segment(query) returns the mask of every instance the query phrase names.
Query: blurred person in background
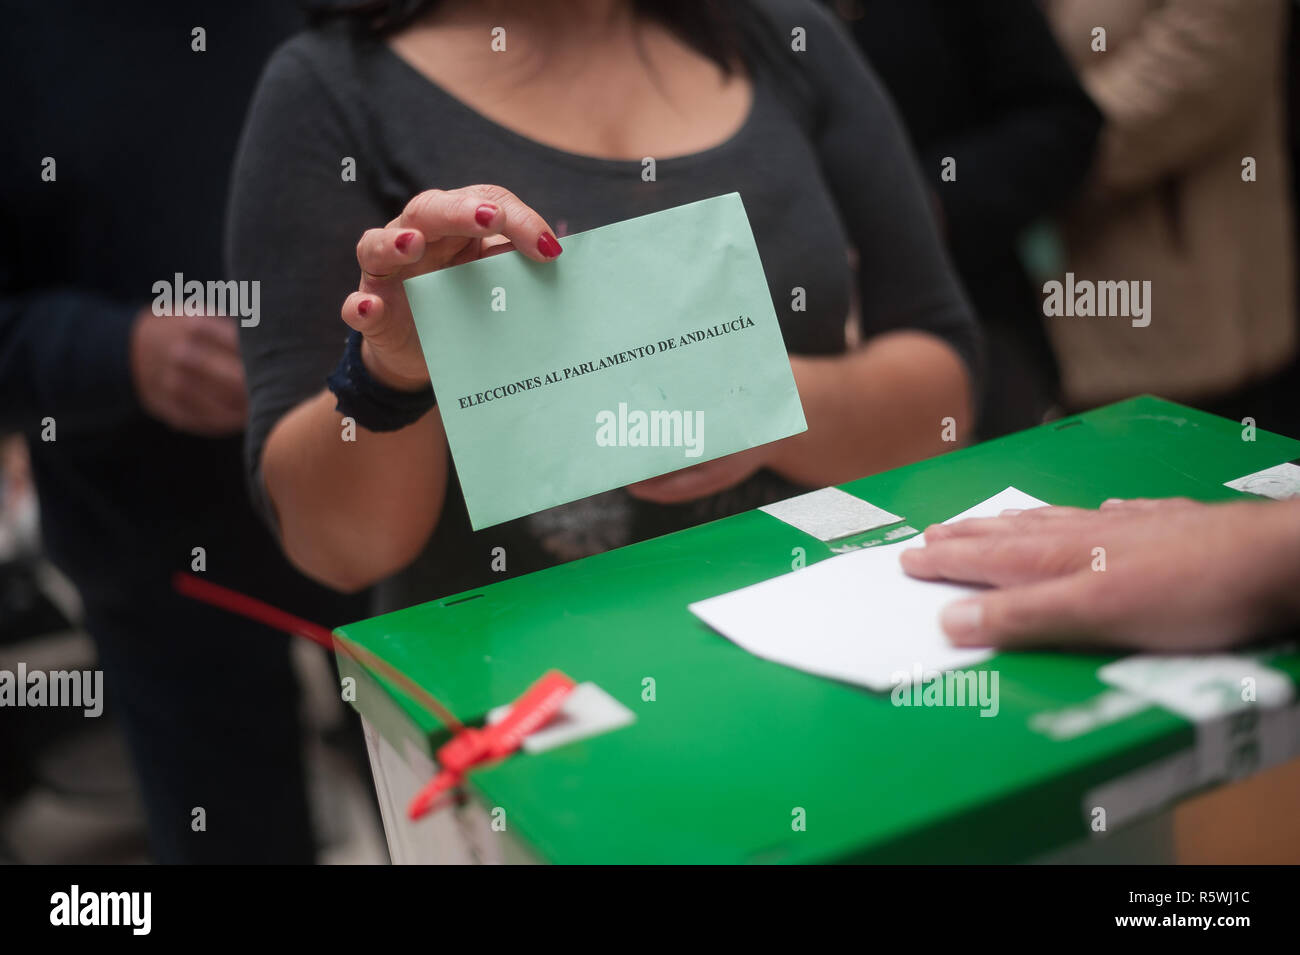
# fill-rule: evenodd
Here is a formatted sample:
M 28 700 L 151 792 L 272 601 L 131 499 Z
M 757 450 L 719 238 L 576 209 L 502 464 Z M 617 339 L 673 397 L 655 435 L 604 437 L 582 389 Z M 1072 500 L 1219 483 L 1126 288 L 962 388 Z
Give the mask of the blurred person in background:
M 1050 317 L 1045 319 L 1062 367 L 1063 389 L 1075 410 L 1149 391 L 1236 419 L 1251 417 L 1261 428 L 1300 435 L 1300 409 L 1296 404 L 1296 265 L 1285 119 L 1287 0 L 1046 0 L 1045 6 L 1060 41 L 1106 120 L 1087 195 L 1063 222 L 1067 269 L 1080 281 L 1150 281 L 1149 326 L 1135 327 L 1123 317 Z
M 930 189 L 947 246 L 978 315 L 987 343 L 987 372 L 980 397 L 977 437 L 987 438 L 1039 424 L 1059 406 L 1059 383 L 1055 359 L 1043 327 L 1041 301 L 1021 262 L 1019 244 L 1027 229 L 1057 213 L 1077 192 L 1092 161 L 1101 119 L 1055 39 L 1035 0 L 834 0 L 833 4 L 895 102 L 918 153 L 923 177 Z
M 286 637 L 173 594 L 170 576 L 194 568 L 195 548 L 203 548 L 207 577 L 332 625 L 365 615 L 362 606 L 307 582 L 288 566 L 248 502 L 239 450 L 247 409 L 234 317 L 159 315 L 151 308 L 156 281 L 221 279 L 220 223 L 235 142 L 260 67 L 274 46 L 301 22 L 292 4 L 146 2 L 124 8 L 83 0 L 36 4 L 5 4 L 2 40 L 6 96 L 23 106 L 18 127 L 0 145 L 0 212 L 6 225 L 0 257 L 0 430 L 26 434 L 39 502 L 44 545 L 53 561 L 77 585 L 103 672 L 106 696 L 124 730 L 141 785 L 154 853 L 165 862 L 309 862 L 314 856 L 295 683 Z

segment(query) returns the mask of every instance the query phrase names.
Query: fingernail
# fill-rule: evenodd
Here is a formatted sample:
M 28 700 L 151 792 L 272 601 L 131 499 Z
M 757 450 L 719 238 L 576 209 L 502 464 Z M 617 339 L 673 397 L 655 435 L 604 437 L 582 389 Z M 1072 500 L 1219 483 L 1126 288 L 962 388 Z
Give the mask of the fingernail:
M 364 298 L 357 303 L 357 312 L 363 317 L 367 315 L 370 309 L 371 305 L 370 299 Z
M 1023 509 L 1016 509 L 1006 509 L 1000 512 L 1000 517 L 1012 517 L 1023 513 Z
M 1123 499 L 1117 498 L 1108 498 L 1102 502 L 1101 506 L 1111 506 L 1121 504 L 1123 503 Z
M 489 226 L 495 217 L 498 208 L 494 205 L 485 203 L 478 206 L 475 213 L 475 219 L 478 225 L 485 227 Z
M 949 528 L 941 524 L 934 524 L 926 528 L 923 534 L 924 538 L 928 541 L 932 541 L 940 539 L 949 533 Z
M 538 251 L 544 256 L 548 258 L 553 258 L 561 254 L 562 248 L 554 236 L 549 232 L 544 232 L 539 238 L 537 245 Z
M 954 602 L 946 606 L 941 613 L 940 620 L 941 626 L 954 644 L 975 643 L 978 638 L 983 616 L 982 602 L 976 598 Z
M 398 251 L 404 254 L 408 249 L 415 236 L 415 232 L 404 232 L 397 237 L 395 241 L 395 245 Z

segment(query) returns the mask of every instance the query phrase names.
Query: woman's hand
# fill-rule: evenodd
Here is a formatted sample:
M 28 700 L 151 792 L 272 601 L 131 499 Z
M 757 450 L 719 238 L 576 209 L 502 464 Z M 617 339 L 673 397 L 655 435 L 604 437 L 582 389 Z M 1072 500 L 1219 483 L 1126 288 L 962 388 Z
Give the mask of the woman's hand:
M 629 485 L 626 490 L 634 497 L 660 504 L 678 504 L 715 494 L 740 483 L 765 466 L 769 445 L 764 445 Z
M 368 230 L 357 244 L 357 258 L 362 270 L 358 290 L 347 297 L 342 308 L 343 321 L 363 335 L 362 358 L 373 377 L 390 387 L 415 392 L 429 385 L 428 373 L 402 283 L 404 279 L 513 249 L 540 263 L 553 260 L 563 251 L 546 221 L 508 190 L 496 185 L 475 185 L 447 191 L 429 190 L 414 197 L 399 216 L 384 227 Z
M 1160 651 L 1204 651 L 1237 646 L 1300 617 L 1300 502 L 1201 505 L 1184 499 L 1107 501 L 1098 512 L 1072 508 L 1045 508 L 927 528 L 925 547 L 905 550 L 900 557 L 904 570 L 913 577 L 989 585 L 995 589 L 950 604 L 941 615 L 941 624 L 955 645 L 1010 646 L 1082 643 Z

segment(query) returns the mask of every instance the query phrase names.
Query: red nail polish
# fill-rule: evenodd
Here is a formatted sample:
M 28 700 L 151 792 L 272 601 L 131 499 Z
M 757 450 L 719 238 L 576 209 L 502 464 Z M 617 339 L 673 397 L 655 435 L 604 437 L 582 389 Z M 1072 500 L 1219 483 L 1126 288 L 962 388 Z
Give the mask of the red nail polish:
M 415 232 L 406 232 L 399 235 L 395 241 L 395 246 L 400 253 L 406 252 L 415 236 Z
M 563 250 L 559 243 L 550 232 L 544 232 L 539 238 L 537 245 L 538 251 L 544 256 L 548 258 L 553 258 L 559 255 Z
M 363 317 L 367 315 L 370 309 L 370 300 L 367 298 L 362 298 L 357 305 L 357 312 Z
M 497 209 L 493 204 L 482 204 L 477 207 L 475 214 L 475 221 L 482 227 L 488 227 L 496 215 Z

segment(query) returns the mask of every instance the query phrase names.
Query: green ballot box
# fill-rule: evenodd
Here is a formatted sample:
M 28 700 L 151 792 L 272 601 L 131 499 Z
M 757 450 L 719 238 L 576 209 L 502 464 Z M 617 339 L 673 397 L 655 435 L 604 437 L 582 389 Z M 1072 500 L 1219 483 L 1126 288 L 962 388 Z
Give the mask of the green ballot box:
M 393 861 L 696 862 L 969 862 L 1123 858 L 1162 861 L 1161 819 L 1178 801 L 1292 758 L 1300 751 L 1300 709 L 1294 702 L 1300 655 L 1281 644 L 1246 652 L 1270 685 L 1255 702 L 1189 715 L 1157 671 L 1146 686 L 1122 691 L 1099 674 L 1117 654 L 1046 652 L 998 653 L 972 669 L 998 671 L 1000 700 L 993 719 L 968 706 L 897 706 L 891 695 L 801 672 L 754 656 L 707 627 L 687 606 L 852 550 L 899 538 L 899 523 L 828 543 L 758 510 L 341 628 L 337 634 L 383 659 L 472 724 L 513 700 L 547 669 L 558 669 L 603 691 L 630 713 L 631 723 L 539 752 L 522 752 L 469 772 L 460 804 L 411 823 L 405 803 L 434 774 L 433 753 L 450 737 L 442 725 L 391 681 L 339 653 L 342 676 L 354 678 Z M 919 531 L 1011 486 L 1051 504 L 1096 507 L 1106 498 L 1186 496 L 1207 501 L 1241 498 L 1226 484 L 1300 457 L 1300 442 L 1150 397 L 1140 397 L 841 486 Z

